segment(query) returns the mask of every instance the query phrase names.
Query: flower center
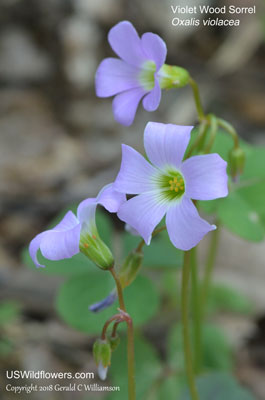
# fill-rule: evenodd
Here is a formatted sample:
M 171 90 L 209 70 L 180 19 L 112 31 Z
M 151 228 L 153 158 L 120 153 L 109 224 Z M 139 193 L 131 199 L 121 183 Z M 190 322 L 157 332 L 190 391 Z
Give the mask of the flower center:
M 178 172 L 176 171 L 169 171 L 167 175 L 164 175 L 160 176 L 159 180 L 159 184 L 161 191 L 162 195 L 167 199 L 165 200 L 175 200 L 181 197 L 185 192 L 185 184 L 183 176 Z
M 146 61 L 142 66 L 142 68 L 139 74 L 139 80 L 141 85 L 145 90 L 149 91 L 153 89 L 155 85 L 155 81 L 154 74 L 156 70 L 156 66 L 155 62 L 151 61 Z

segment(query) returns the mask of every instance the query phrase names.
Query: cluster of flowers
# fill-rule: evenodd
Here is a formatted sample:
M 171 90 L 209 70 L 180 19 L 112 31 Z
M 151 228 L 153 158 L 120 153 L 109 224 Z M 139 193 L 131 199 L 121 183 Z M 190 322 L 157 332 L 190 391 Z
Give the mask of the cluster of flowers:
M 226 162 L 217 154 L 199 155 L 183 160 L 190 138 L 192 127 L 149 122 L 144 130 L 144 146 L 148 160 L 130 146 L 122 145 L 122 158 L 120 170 L 114 182 L 104 187 L 96 198 L 90 198 L 81 202 L 77 210 L 77 217 L 70 210 L 58 225 L 51 229 L 41 233 L 32 240 L 29 248 L 31 257 L 37 267 L 44 267 L 38 262 L 37 253 L 40 248 L 44 257 L 53 261 L 72 257 L 80 251 L 84 253 L 101 268 L 106 269 L 113 267 L 113 258 L 110 251 L 99 237 L 95 221 L 96 205 L 101 205 L 110 212 L 117 213 L 118 217 L 134 229 L 144 240 L 146 244 L 150 244 L 153 231 L 165 215 L 167 230 L 171 241 L 176 248 L 186 251 L 193 247 L 210 231 L 217 228 L 200 217 L 192 200 L 210 200 L 227 196 L 228 192 L 227 183 Z M 161 96 L 161 89 L 186 85 L 189 78 L 187 71 L 164 64 L 167 50 L 164 41 L 158 36 L 152 33 L 146 33 L 140 38 L 132 25 L 125 20 L 112 28 L 108 37 L 111 46 L 120 58 L 108 58 L 102 61 L 96 73 L 96 92 L 99 97 L 115 96 L 113 103 L 113 110 L 116 120 L 125 125 L 131 125 L 139 102 L 143 98 L 143 107 L 148 111 L 153 111 L 158 107 Z M 125 196 L 130 194 L 130 200 Z

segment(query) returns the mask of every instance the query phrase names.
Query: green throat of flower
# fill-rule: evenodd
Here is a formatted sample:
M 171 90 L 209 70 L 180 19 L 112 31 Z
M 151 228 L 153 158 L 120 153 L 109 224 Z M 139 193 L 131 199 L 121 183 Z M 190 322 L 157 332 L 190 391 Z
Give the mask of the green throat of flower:
M 170 200 L 170 201 L 178 199 L 182 197 L 182 196 L 185 192 L 185 184 L 183 176 L 178 172 L 176 171 L 171 171 L 166 175 L 162 175 L 159 179 L 159 186 L 161 190 L 163 196 L 166 200 Z
M 155 62 L 151 61 L 146 61 L 143 65 L 141 71 L 139 75 L 139 80 L 141 85 L 145 90 L 149 91 L 153 89 L 155 85 L 155 79 L 154 75 L 156 71 L 156 66 Z

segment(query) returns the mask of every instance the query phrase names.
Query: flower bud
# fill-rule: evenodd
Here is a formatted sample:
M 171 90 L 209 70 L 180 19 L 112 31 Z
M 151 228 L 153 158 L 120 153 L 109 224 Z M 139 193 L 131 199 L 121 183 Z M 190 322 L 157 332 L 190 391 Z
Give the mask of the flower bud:
M 120 338 L 116 332 L 116 335 L 113 337 L 112 335 L 109 339 L 110 344 L 112 352 L 117 348 L 120 342 Z
M 165 64 L 164 64 L 160 70 L 158 74 L 159 82 L 161 89 L 165 89 L 180 88 L 187 85 L 189 83 L 189 79 L 190 79 L 189 73 L 186 69 L 176 66 L 172 66 Z
M 111 346 L 109 342 L 109 341 L 101 339 L 98 338 L 95 342 L 93 346 L 93 356 L 97 366 L 101 364 L 103 368 L 107 368 L 110 364 L 111 358 Z
M 100 238 L 98 234 L 90 234 L 86 233 L 81 235 L 79 245 L 80 251 L 84 254 L 100 268 L 105 270 L 113 268 L 114 263 L 114 259 L 112 254 L 110 250 L 104 242 Z
M 121 282 L 122 287 L 124 288 L 132 283 L 135 278 L 136 278 L 138 271 L 142 265 L 143 253 L 138 251 L 133 250 L 129 253 L 124 262 L 119 272 L 119 278 Z
M 246 157 L 245 152 L 241 147 L 237 147 L 232 149 L 229 154 L 229 161 L 230 171 L 232 178 L 236 178 L 243 173 L 244 168 L 245 164 L 245 159 Z

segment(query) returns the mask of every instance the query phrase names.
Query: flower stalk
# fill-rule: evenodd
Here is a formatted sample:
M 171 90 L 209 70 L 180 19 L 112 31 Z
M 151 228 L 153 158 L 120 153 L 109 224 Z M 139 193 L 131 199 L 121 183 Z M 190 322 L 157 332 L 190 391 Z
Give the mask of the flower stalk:
M 200 97 L 199 89 L 197 84 L 195 80 L 190 77 L 189 82 L 190 85 L 192 89 L 195 102 L 195 104 L 199 119 L 200 122 L 202 122 L 205 118 L 206 117 L 204 113 Z
M 113 267 L 110 271 L 115 281 L 117 289 L 118 297 L 120 308 L 120 315 L 119 313 L 120 318 L 126 322 L 127 326 L 127 349 L 128 371 L 128 400 L 136 400 L 135 383 L 135 371 L 134 348 L 134 341 L 133 322 L 131 317 L 126 311 L 124 299 L 122 286 L 120 280 L 115 271 Z M 117 322 L 122 322 L 116 319 L 115 328 L 115 333 L 117 326 Z
M 202 331 L 201 322 L 200 297 L 198 275 L 197 253 L 197 249 L 195 246 L 190 252 L 190 257 L 191 279 L 191 289 L 192 287 L 191 295 L 191 299 L 193 315 L 193 338 L 194 346 L 193 344 L 194 352 L 194 370 L 195 374 L 199 373 L 201 368 L 202 348 L 201 337 Z
M 192 400 L 199 400 L 199 398 L 195 383 L 192 358 L 192 353 L 190 343 L 189 320 L 189 287 L 190 265 L 190 251 L 186 251 L 184 254 L 184 262 L 182 274 L 181 299 L 182 324 L 183 341 L 184 349 L 185 366 L 187 379 L 191 397 Z

